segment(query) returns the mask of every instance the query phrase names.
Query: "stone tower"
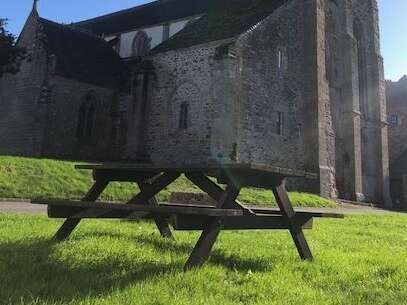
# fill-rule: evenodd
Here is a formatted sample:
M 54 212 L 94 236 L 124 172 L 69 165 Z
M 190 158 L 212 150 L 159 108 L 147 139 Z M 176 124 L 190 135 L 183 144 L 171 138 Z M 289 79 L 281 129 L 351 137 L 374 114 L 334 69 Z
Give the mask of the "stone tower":
M 384 76 L 379 37 L 378 9 L 376 0 L 349 0 L 345 1 L 323 0 L 312 1 L 316 5 L 317 35 L 317 44 L 320 51 L 317 64 L 320 69 L 318 74 L 319 124 L 319 160 L 321 193 L 328 195 L 338 191 L 339 197 L 358 201 L 380 201 L 389 205 L 389 170 Z

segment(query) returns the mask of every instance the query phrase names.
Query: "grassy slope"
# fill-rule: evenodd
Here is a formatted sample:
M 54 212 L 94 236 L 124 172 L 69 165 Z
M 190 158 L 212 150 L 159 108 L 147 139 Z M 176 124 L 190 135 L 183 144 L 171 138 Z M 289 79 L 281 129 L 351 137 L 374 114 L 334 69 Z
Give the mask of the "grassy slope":
M 49 160 L 45 159 L 35 159 L 11 157 L 4 157 L 0 156 L 0 197 L 13 198 L 31 198 L 40 197 L 69 198 L 78 199 L 82 197 L 90 186 L 92 182 L 90 171 L 81 171 L 75 170 L 73 162 Z M 104 193 L 102 197 L 108 200 L 116 200 L 120 201 L 128 199 L 135 192 L 136 188 L 134 184 L 126 183 L 112 183 Z M 302 193 L 289 193 L 294 204 L 298 206 L 336 206 L 333 202 L 315 195 Z M 275 200 L 271 191 L 260 191 L 252 189 L 244 189 L 239 199 L 244 202 L 255 203 L 269 203 L 274 204 Z M 180 178 L 175 183 L 165 190 L 159 196 L 159 200 L 168 200 L 170 193 L 175 191 L 188 192 L 198 192 L 199 190 L 184 178 Z
M 285 305 L 337 305 L 341 304 L 364 305 L 406 304 L 407 296 L 407 215 L 352 216 L 342 220 L 331 219 L 317 220 L 315 229 L 306 233 L 316 259 L 313 263 L 300 261 L 288 233 L 279 231 L 223 232 L 214 248 L 214 252 L 208 264 L 201 269 L 183 273 L 182 266 L 198 237 L 197 233 L 176 232 L 176 243 L 161 239 L 152 224 L 142 222 L 110 221 L 87 221 L 82 223 L 69 241 L 54 245 L 48 241 L 61 222 L 44 217 L 0 215 L 0 304 L 28 304 L 117 305 L 136 304 L 191 305 L 200 304 L 211 305 L 262 304 Z

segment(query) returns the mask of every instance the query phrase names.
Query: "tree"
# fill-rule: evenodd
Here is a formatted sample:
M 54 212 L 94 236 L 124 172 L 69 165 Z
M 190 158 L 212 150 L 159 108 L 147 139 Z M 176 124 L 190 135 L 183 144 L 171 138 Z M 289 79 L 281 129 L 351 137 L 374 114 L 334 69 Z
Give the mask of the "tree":
M 7 23 L 5 19 L 0 19 L 0 77 L 5 73 L 14 73 L 18 72 L 21 60 L 24 56 L 25 52 L 24 48 L 17 46 L 15 38 L 11 33 L 6 30 L 6 25 Z

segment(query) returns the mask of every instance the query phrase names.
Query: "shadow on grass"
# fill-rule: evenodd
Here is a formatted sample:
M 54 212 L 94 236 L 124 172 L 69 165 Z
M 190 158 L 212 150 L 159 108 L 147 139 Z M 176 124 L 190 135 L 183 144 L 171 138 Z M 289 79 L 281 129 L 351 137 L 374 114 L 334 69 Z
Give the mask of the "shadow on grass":
M 243 258 L 233 254 L 226 254 L 220 249 L 215 249 L 211 254 L 209 261 L 209 263 L 221 266 L 233 270 L 245 272 L 249 271 L 260 272 L 270 269 L 271 263 L 261 258 Z M 185 257 L 185 262 L 193 249 L 193 244 L 177 241 L 176 242 L 150 235 L 139 235 L 137 236 L 129 236 L 128 240 L 131 242 L 137 242 L 143 244 L 148 244 L 154 248 L 159 253 L 170 252 L 179 254 L 182 253 Z M 111 232 L 93 232 L 89 234 L 95 237 L 102 237 L 107 236 L 115 238 L 123 238 L 123 235 Z
M 30 241 L 0 243 L 0 299 L 9 304 L 16 304 L 22 301 L 29 302 L 63 302 L 95 296 L 108 295 L 112 290 L 123 289 L 138 282 L 173 272 L 182 272 L 184 261 L 164 263 L 158 262 L 152 258 L 151 262 L 137 262 L 136 256 L 130 270 L 123 273 L 119 272 L 123 269 L 123 262 L 117 259 L 103 261 L 92 264 L 67 264 L 57 259 L 54 254 L 56 246 L 54 242 L 41 239 Z M 214 250 L 209 263 L 225 267 L 231 270 L 244 271 L 263 271 L 270 268 L 270 263 L 261 259 L 247 259 L 232 255 L 227 255 L 221 250 Z M 170 252 L 180 254 L 186 259 L 194 247 L 190 243 L 168 241 L 156 236 L 141 236 L 128 236 L 129 241 L 152 246 L 159 253 Z M 88 237 L 107 236 L 124 238 L 121 234 L 110 232 L 91 232 Z
M 9 304 L 20 304 L 21 300 L 44 303 L 49 302 L 70 301 L 74 299 L 80 299 L 94 295 L 98 296 L 109 293 L 114 289 L 122 289 L 126 287 L 161 274 L 165 274 L 174 270 L 181 270 L 182 266 L 176 263 L 167 264 L 154 262 L 148 263 L 143 262 L 132 264 L 132 270 L 127 270 L 122 275 L 119 271 L 124 268 L 119 260 L 107 261 L 100 263 L 88 265 L 67 265 L 53 258 L 54 243 L 50 241 L 36 240 L 31 242 L 19 243 L 0 243 L 0 270 L 4 271 L 0 275 L 0 300 L 4 301 Z

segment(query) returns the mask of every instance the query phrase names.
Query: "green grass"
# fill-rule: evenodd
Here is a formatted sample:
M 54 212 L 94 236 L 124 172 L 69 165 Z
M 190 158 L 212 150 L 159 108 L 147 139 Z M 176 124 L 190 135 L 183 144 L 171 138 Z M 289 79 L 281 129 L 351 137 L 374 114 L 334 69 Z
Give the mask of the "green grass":
M 42 304 L 120 305 L 133 304 L 193 305 L 197 304 L 214 305 L 242 304 L 309 305 L 363 305 L 401 305 L 407 303 L 407 215 L 388 214 L 384 215 L 354 216 L 343 219 L 322 219 L 316 221 L 315 230 L 305 232 L 315 256 L 315 262 L 304 262 L 299 259 L 288 231 L 277 231 L 223 232 L 215 245 L 212 257 L 203 268 L 184 273 L 181 268 L 199 235 L 195 233 L 175 232 L 176 242 L 164 241 L 156 231 L 154 225 L 146 222 L 95 220 L 84 221 L 68 241 L 56 245 L 48 240 L 62 222 L 37 216 L 21 216 L 0 214 L 0 304 Z
M 74 169 L 74 165 L 79 162 L 58 161 L 54 160 L 11 157 L 0 156 L 0 197 L 11 198 L 32 198 L 43 197 L 78 199 L 82 198 L 93 182 L 90 171 L 78 170 Z M 103 199 L 108 200 L 124 201 L 130 198 L 136 190 L 136 185 L 129 183 L 112 183 L 107 189 L 102 196 Z M 292 192 L 290 197 L 294 205 L 299 206 L 324 207 L 335 207 L 335 202 L 316 195 L 304 193 L 298 193 Z M 276 204 L 272 191 L 262 191 L 254 189 L 244 189 L 239 199 L 244 202 L 255 204 Z M 186 178 L 182 177 L 169 187 L 159 194 L 159 200 L 168 200 L 172 192 L 199 192 L 199 189 L 190 183 Z

